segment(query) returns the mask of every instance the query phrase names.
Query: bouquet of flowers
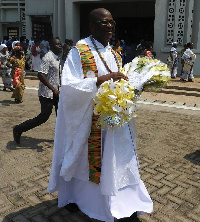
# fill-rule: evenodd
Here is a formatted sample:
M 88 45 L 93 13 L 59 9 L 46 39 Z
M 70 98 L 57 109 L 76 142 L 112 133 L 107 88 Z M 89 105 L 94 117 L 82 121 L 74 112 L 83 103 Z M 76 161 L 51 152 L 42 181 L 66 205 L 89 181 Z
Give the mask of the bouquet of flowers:
M 156 90 L 167 85 L 167 84 L 171 78 L 170 70 L 168 69 L 167 65 L 159 60 L 155 59 L 150 59 L 147 57 L 137 57 L 132 60 L 132 62 L 128 63 L 123 67 L 122 72 L 123 73 L 128 76 L 130 84 L 136 89 L 139 91 L 150 90 Z
M 94 99 L 95 102 L 94 113 L 95 114 L 100 116 L 98 120 L 97 126 L 101 127 L 103 129 L 106 127 L 110 127 L 110 128 L 122 126 L 124 123 L 128 123 L 135 115 L 136 108 L 135 103 L 135 89 L 126 81 L 122 79 L 119 81 L 113 82 L 112 78 L 111 80 L 107 81 L 102 84 L 101 85 Z
M 170 72 L 166 65 L 159 60 L 155 59 L 149 59 L 145 57 L 137 57 L 129 63 L 124 66 L 121 72 L 128 76 L 129 80 L 128 82 L 122 79 L 119 81 L 113 82 L 112 79 L 103 83 L 98 90 L 96 95 L 94 98 L 95 105 L 94 108 L 94 114 L 100 115 L 97 123 L 97 127 L 101 127 L 103 129 L 107 127 L 112 129 L 115 127 L 119 127 L 126 123 L 128 123 L 132 118 L 136 116 L 136 102 L 138 98 L 142 91 L 147 90 L 156 90 L 157 88 L 164 87 L 170 79 Z

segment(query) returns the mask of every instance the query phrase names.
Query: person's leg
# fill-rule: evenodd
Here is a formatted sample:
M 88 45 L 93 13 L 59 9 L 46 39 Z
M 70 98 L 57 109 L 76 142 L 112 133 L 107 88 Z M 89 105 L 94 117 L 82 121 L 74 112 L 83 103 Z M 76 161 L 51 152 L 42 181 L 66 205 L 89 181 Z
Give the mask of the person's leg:
M 53 100 L 51 99 L 40 96 L 39 98 L 41 105 L 41 113 L 36 117 L 32 119 L 30 119 L 20 124 L 15 126 L 13 130 L 14 138 L 17 143 L 20 143 L 20 137 L 22 133 L 27 131 L 40 125 L 46 122 L 49 118 L 52 112 L 53 106 Z
M 194 82 L 193 79 L 194 78 L 193 71 L 193 67 L 192 67 L 190 72 L 188 76 L 188 81 L 190 82 Z

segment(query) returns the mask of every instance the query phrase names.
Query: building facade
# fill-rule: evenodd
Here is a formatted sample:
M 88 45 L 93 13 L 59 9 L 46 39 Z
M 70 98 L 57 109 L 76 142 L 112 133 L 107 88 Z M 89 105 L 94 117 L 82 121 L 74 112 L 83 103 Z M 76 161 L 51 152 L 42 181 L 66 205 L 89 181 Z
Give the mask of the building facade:
M 9 0 L 11 1 L 4 0 L 0 0 L 0 36 L 1 40 L 6 36 L 10 38 L 14 37 L 15 38 L 19 38 L 19 36 L 24 36 L 26 35 L 26 31 L 25 12 L 25 0 Z
M 114 38 L 123 39 L 127 42 L 138 43 L 140 39 L 150 40 L 154 42 L 154 49 L 157 53 L 157 57 L 166 63 L 173 40 L 179 42 L 178 50 L 180 52 L 186 42 L 194 42 L 194 51 L 197 56 L 197 61 L 200 59 L 200 14 L 198 13 L 200 9 L 200 1 L 194 0 L 41 0 L 0 0 L 0 35 L 1 39 L 6 35 L 12 35 L 9 28 L 18 27 L 18 35 L 25 35 L 29 40 L 31 37 L 38 38 L 47 38 L 59 36 L 62 42 L 66 39 L 72 39 L 75 44 L 79 39 L 89 35 L 88 19 L 88 15 L 91 10 L 98 7 L 103 7 L 111 11 L 113 16 L 117 23 Z M 200 75 L 200 62 L 195 62 L 194 71 L 194 75 Z

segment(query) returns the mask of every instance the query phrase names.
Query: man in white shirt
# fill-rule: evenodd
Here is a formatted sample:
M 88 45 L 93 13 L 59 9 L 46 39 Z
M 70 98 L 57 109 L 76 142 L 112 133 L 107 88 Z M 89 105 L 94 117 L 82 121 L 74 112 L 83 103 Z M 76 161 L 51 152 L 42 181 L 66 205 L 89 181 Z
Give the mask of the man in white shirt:
M 59 94 L 60 76 L 60 61 L 59 56 L 61 55 L 62 51 L 62 45 L 59 39 L 58 38 L 54 38 L 50 40 L 50 44 L 51 50 L 43 57 L 42 61 L 38 75 L 39 80 L 40 80 L 38 93 L 39 99 L 41 106 L 41 113 L 36 117 L 32 119 L 30 119 L 18 125 L 13 128 L 13 132 L 14 140 L 19 144 L 20 142 L 21 134 L 46 122 L 49 118 L 52 112 L 53 106 L 55 106 L 55 109 L 57 113 L 58 103 Z
M 55 136 L 53 158 L 48 188 L 48 192 L 53 192 L 58 189 L 58 206 L 62 207 L 71 203 L 77 204 L 80 210 L 92 218 L 107 222 L 122 221 L 129 219 L 133 221 L 137 221 L 137 212 L 144 213 L 148 213 L 152 212 L 153 206 L 151 199 L 139 175 L 137 158 L 135 150 L 136 148 L 136 132 L 133 120 L 119 128 L 112 130 L 109 129 L 101 130 L 95 141 L 91 129 L 94 103 L 93 97 L 102 83 L 112 78 L 114 81 L 122 79 L 129 80 L 126 76 L 120 72 L 121 67 L 121 63 L 120 59 L 110 46 L 109 41 L 112 37 L 112 33 L 116 23 L 113 19 L 111 13 L 107 10 L 103 8 L 99 8 L 92 11 L 89 16 L 90 28 L 92 35 L 87 38 L 80 40 L 72 49 L 69 53 L 65 62 L 62 74 L 62 83 L 59 102 L 58 116 L 56 122 Z M 100 167 L 95 167 L 97 166 L 88 159 L 96 158 L 96 154 L 90 156 L 88 144 L 99 142 L 100 138 L 100 142 L 96 148 L 100 150 L 101 154 L 97 158 L 101 159 L 101 163 Z

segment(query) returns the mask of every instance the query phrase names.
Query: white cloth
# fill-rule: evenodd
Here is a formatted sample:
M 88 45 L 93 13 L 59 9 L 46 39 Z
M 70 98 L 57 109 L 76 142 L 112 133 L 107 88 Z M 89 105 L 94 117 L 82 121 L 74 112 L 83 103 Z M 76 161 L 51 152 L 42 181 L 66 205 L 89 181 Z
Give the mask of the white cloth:
M 186 78 L 192 79 L 194 78 L 193 71 L 193 65 L 195 61 L 196 57 L 196 56 L 192 51 L 190 48 L 187 48 L 184 53 L 183 52 L 182 58 L 184 61 L 184 63 L 182 71 L 180 78 L 183 79 L 188 79 Z
M 177 58 L 178 54 L 176 48 L 172 47 L 170 51 L 172 53 L 172 58 L 171 57 L 169 54 L 168 61 L 174 61 Z M 173 58 L 173 59 L 172 59 Z
M 175 77 L 176 79 L 178 68 L 178 60 L 177 56 L 178 58 L 178 53 L 175 47 L 171 47 L 170 53 L 172 53 L 172 59 L 170 54 L 168 57 L 167 62 L 167 63 L 169 70 L 170 68 L 171 73 L 171 77 L 173 78 Z
M 35 55 L 37 56 L 33 56 L 32 54 L 32 70 L 37 71 L 37 73 L 40 69 L 41 61 L 40 54 Z M 40 47 L 38 47 L 40 46 L 36 47 L 36 51 L 39 53 L 40 53 Z
M 4 50 L 2 49 L 8 46 L 5 44 L 1 44 L 0 47 L 0 51 Z
M 20 41 L 16 40 L 17 41 L 13 41 L 12 44 L 12 48 L 18 43 L 20 43 Z
M 113 222 L 115 217 L 119 218 L 129 216 L 136 211 L 152 212 L 153 206 L 152 202 L 144 185 L 139 189 L 141 183 L 142 183 L 139 175 L 137 158 L 135 150 L 136 146 L 136 132 L 133 119 L 131 122 L 116 130 L 104 130 L 102 133 L 102 145 L 103 153 L 101 173 L 101 182 L 99 186 L 88 181 L 89 175 L 88 156 L 88 150 L 87 139 L 89 135 L 91 126 L 91 119 L 93 111 L 93 96 L 97 90 L 96 83 L 97 79 L 96 77 L 84 79 L 81 62 L 78 50 L 74 47 L 69 53 L 63 68 L 62 84 L 61 89 L 59 103 L 58 114 L 56 124 L 54 149 L 52 165 L 49 182 L 48 193 L 58 189 L 58 201 L 59 207 L 63 206 L 69 202 L 73 202 L 77 203 L 81 210 L 91 217 L 108 222 Z M 97 41 L 95 41 L 103 57 L 112 71 L 117 71 L 118 69 L 115 59 L 111 51 L 110 45 L 105 47 Z M 78 44 L 86 44 L 90 46 L 96 62 L 99 76 L 109 74 L 91 42 L 90 37 L 78 42 Z M 137 195 L 141 196 L 145 195 L 147 200 L 144 201 L 144 206 L 147 202 L 148 207 L 143 208 L 143 199 L 138 202 L 136 209 L 128 207 L 128 201 L 123 201 L 130 198 L 134 200 Z M 82 204 L 85 200 L 85 192 L 90 192 L 91 196 L 95 195 L 100 202 L 95 203 L 88 201 L 87 204 Z M 117 209 L 116 205 L 118 197 L 123 202 L 125 211 Z M 98 213 L 98 209 L 104 209 L 103 213 Z M 82 190 L 76 189 L 81 183 Z M 72 195 L 71 200 L 68 194 Z M 75 194 L 78 190 L 79 195 Z M 120 192 L 124 190 L 127 192 Z M 106 205 L 102 203 L 105 201 Z
M 190 48 L 187 48 L 183 54 L 182 56 L 182 60 L 183 58 L 184 60 L 194 62 L 196 58 L 196 56 Z

